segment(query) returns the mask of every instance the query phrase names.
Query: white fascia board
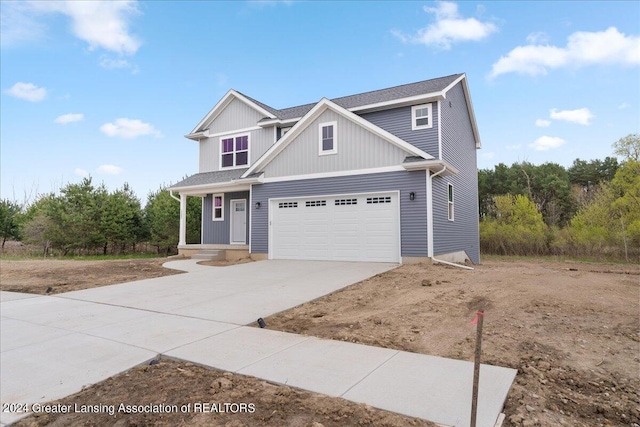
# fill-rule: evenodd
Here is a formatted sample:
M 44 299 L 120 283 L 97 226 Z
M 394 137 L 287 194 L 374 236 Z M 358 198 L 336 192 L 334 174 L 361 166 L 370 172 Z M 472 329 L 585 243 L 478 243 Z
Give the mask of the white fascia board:
M 198 141 L 203 138 L 206 138 L 204 131 L 200 131 L 202 132 L 191 133 L 183 136 L 186 138 L 196 141 Z
M 466 76 L 467 75 L 463 73 L 462 75 L 449 85 L 442 91 L 445 99 L 447 92 L 460 82 L 462 82 L 462 85 L 469 114 L 475 141 L 476 141 L 476 148 L 479 149 L 481 148 L 481 142 L 476 119 L 471 98 Z
M 473 106 L 470 93 L 466 78 L 463 82 L 463 88 L 471 121 L 473 131 L 476 142 L 476 148 L 481 150 L 481 141 L 477 125 L 477 123 Z
M 447 86 L 442 92 L 442 93 L 445 99 L 446 97 L 446 93 L 454 87 L 461 81 L 465 79 L 466 79 L 466 75 L 464 72 L 463 74 Z
M 251 184 L 262 182 L 262 178 L 251 178 L 249 179 L 240 179 L 222 183 L 204 184 L 180 187 L 171 187 L 170 189 L 181 194 L 194 195 L 204 195 L 217 192 L 241 191 L 245 191 L 250 189 Z
M 275 125 L 283 125 L 285 126 L 294 124 L 302 118 L 300 117 L 295 117 L 297 118 L 283 119 L 274 119 L 262 121 L 258 122 L 258 126 L 263 127 L 267 127 Z
M 447 162 L 443 160 L 434 159 L 432 160 L 418 161 L 414 162 L 406 163 L 402 165 L 404 169 L 409 171 L 418 170 L 432 170 L 435 172 L 442 169 L 444 166 L 447 170 L 442 173 L 443 176 L 450 175 L 454 175 L 460 173 L 457 169 Z
M 331 109 L 342 116 L 366 129 L 400 148 L 410 154 L 428 159 L 434 159 L 434 157 L 370 122 L 325 98 L 323 98 L 300 120 L 292 127 L 290 131 L 275 144 L 256 162 L 246 171 L 243 177 L 247 176 L 260 168 L 265 166 L 272 160 L 314 120 L 327 109 Z
M 191 132 L 190 134 L 194 134 L 207 122 L 214 119 L 233 99 L 238 99 L 257 111 L 269 118 L 276 118 L 273 114 L 253 102 L 241 94 L 231 88 L 223 97 L 209 112 L 198 124 Z
M 370 104 L 349 108 L 348 110 L 352 112 L 370 112 L 372 111 L 388 109 L 388 107 L 398 107 L 412 105 L 416 103 L 422 103 L 431 101 L 431 102 L 444 99 L 444 94 L 440 91 L 426 94 L 422 94 L 409 97 L 380 102 L 378 103 Z
M 357 175 L 374 174 L 403 171 L 406 169 L 399 165 L 398 165 L 396 166 L 392 166 L 375 168 L 350 170 L 331 172 L 327 172 L 299 175 L 294 175 L 266 178 L 262 180 L 263 183 L 284 182 L 300 180 L 317 179 L 335 177 L 355 176 Z

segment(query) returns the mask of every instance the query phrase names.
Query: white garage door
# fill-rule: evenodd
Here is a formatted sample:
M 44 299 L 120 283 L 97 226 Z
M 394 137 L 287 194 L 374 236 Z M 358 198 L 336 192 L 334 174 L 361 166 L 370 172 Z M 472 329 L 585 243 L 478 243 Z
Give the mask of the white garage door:
M 333 260 L 352 261 L 400 262 L 398 193 L 378 193 L 372 194 L 342 195 L 338 196 L 284 199 L 270 200 L 270 258 L 279 259 Z

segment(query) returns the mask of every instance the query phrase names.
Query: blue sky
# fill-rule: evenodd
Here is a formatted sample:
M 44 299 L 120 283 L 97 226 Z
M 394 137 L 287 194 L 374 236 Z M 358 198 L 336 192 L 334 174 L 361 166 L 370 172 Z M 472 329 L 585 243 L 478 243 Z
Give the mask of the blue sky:
M 113 191 L 127 181 L 144 202 L 149 191 L 197 172 L 198 158 L 197 143 L 183 138 L 231 87 L 278 109 L 462 72 L 467 74 L 483 146 L 478 155 L 478 166 L 485 169 L 499 163 L 553 161 L 569 167 L 575 158 L 589 159 L 609 156 L 613 141 L 640 130 L 640 2 L 470 2 L 291 2 L 287 1 L 219 2 L 22 2 L 2 1 L 0 87 L 1 197 L 20 201 L 90 175 Z

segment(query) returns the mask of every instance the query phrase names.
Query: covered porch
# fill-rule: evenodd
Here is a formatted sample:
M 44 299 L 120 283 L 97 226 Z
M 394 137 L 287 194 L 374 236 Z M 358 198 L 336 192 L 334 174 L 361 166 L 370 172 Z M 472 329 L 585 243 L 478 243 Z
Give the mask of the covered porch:
M 180 213 L 178 251 L 180 255 L 191 256 L 207 254 L 207 259 L 219 259 L 234 260 L 248 256 L 250 252 L 250 239 L 251 197 L 251 185 L 260 181 L 256 178 L 241 179 L 240 177 L 247 169 L 237 169 L 233 170 L 202 173 L 191 176 L 169 188 L 173 198 L 180 202 Z M 187 244 L 186 240 L 187 230 L 187 197 L 199 197 L 202 201 L 202 217 L 200 243 Z

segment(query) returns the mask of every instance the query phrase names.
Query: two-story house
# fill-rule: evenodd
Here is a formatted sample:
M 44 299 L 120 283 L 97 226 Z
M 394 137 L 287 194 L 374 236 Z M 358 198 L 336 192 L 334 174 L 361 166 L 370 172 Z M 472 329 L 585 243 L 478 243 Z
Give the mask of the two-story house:
M 282 109 L 276 109 L 234 90 L 228 92 L 186 137 L 199 143 L 199 172 L 172 186 L 171 191 L 180 194 L 181 208 L 179 252 L 191 255 L 203 249 L 219 249 L 230 257 L 249 253 L 253 259 L 287 259 L 404 262 L 434 260 L 479 262 L 478 204 L 476 150 L 480 148 L 480 140 L 465 73 L 424 81 Z M 201 245 L 186 245 L 186 200 L 188 196 L 202 197 Z

